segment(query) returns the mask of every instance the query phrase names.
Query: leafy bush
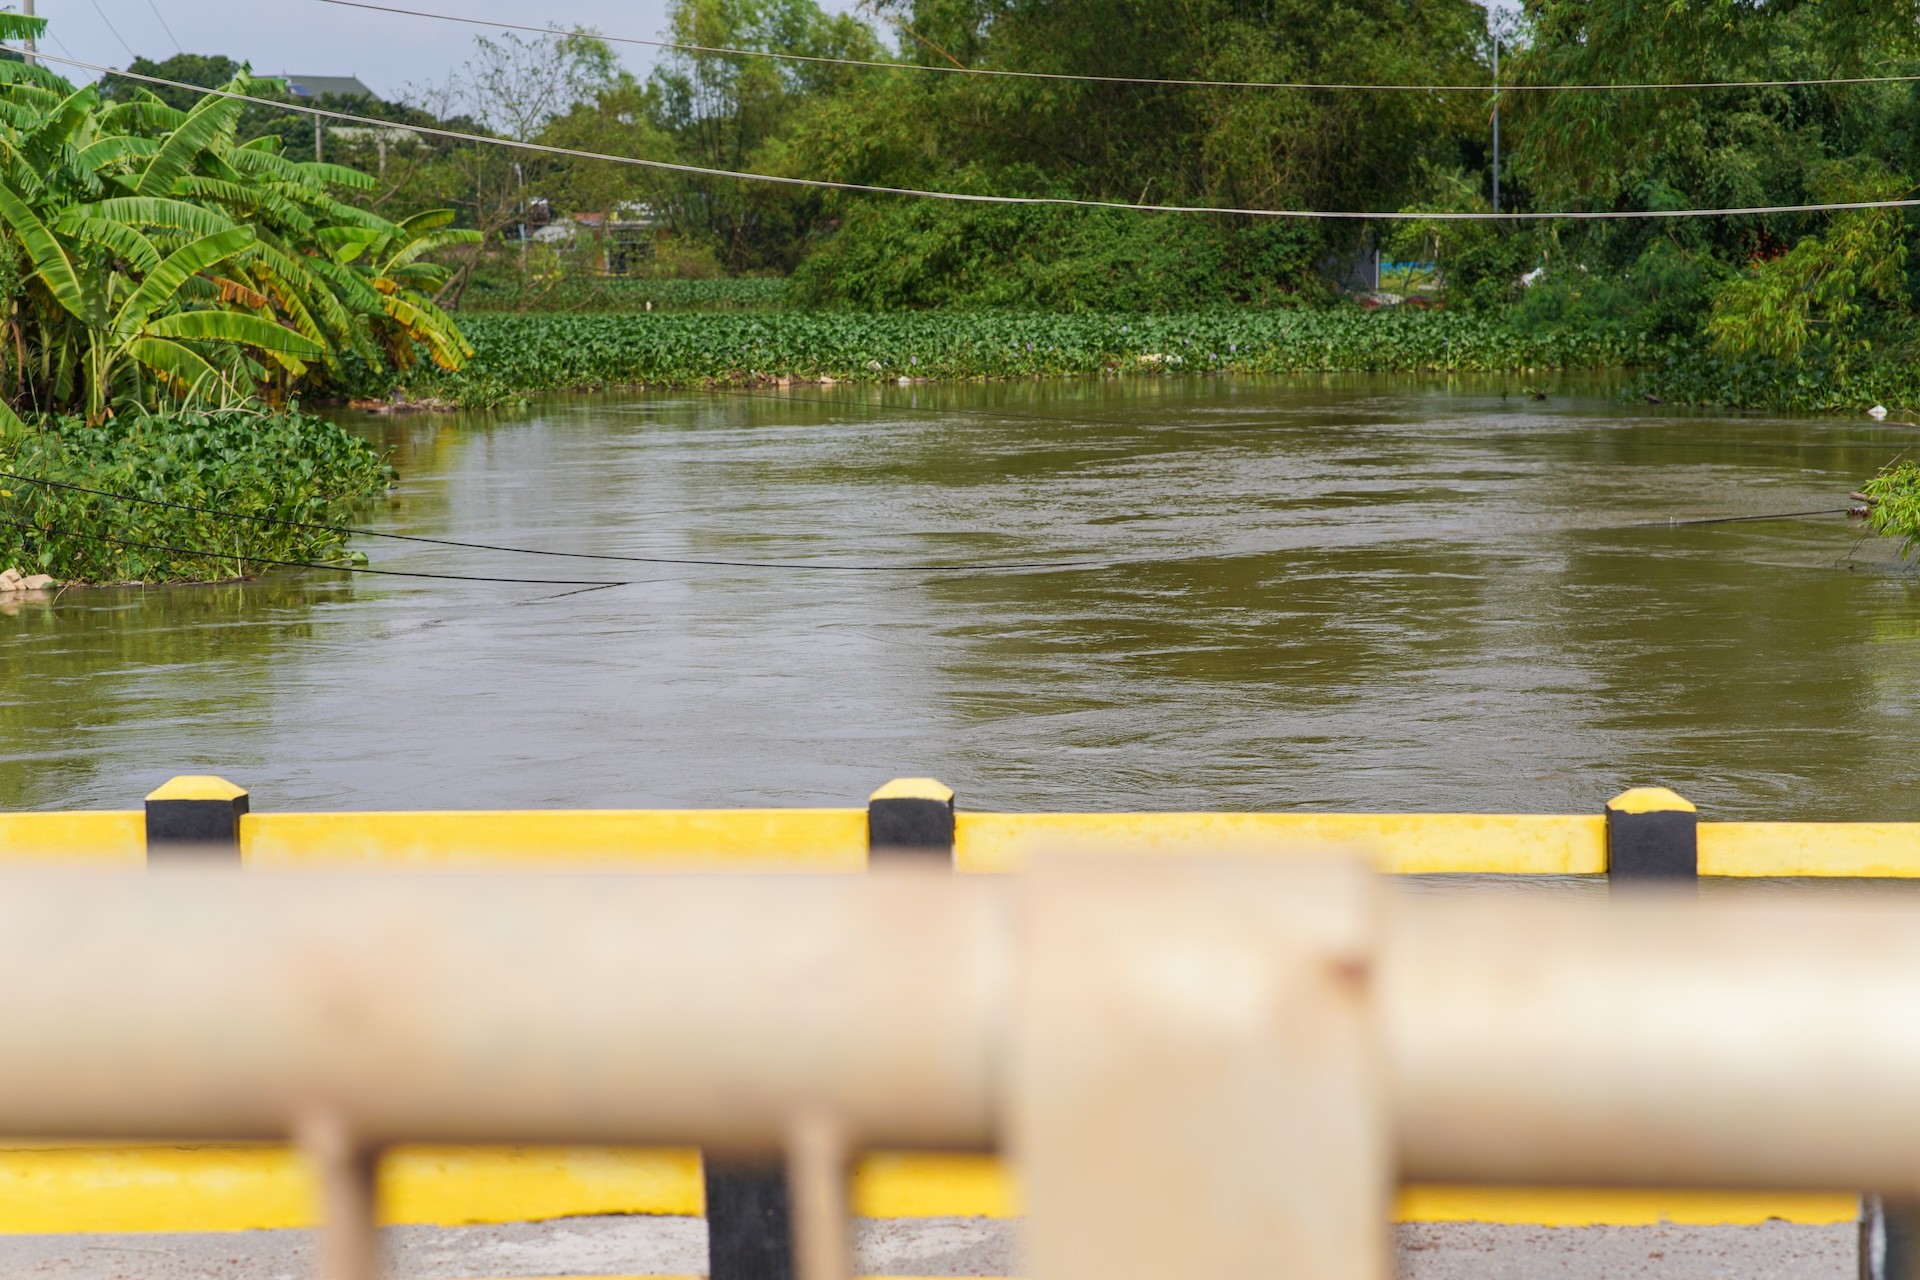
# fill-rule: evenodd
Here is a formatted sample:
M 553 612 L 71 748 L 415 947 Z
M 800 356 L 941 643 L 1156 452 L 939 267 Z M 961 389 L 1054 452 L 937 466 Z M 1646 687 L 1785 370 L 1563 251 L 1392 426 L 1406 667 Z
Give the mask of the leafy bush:
M 39 431 L 0 439 L 0 471 L 102 491 L 250 516 L 338 525 L 391 484 L 394 473 L 369 445 L 330 422 L 297 412 L 233 408 L 213 411 L 127 412 L 96 426 L 74 417 L 55 420 Z M 192 581 L 248 576 L 269 560 L 340 562 L 347 539 L 336 533 L 129 502 L 0 476 L 0 565 L 79 582 Z
M 1731 270 L 1709 256 L 1693 253 L 1664 238 L 1651 241 L 1630 266 L 1621 272 L 1587 270 L 1584 266 L 1555 264 L 1522 293 L 1513 316 L 1522 327 L 1596 327 L 1641 334 L 1656 341 L 1697 336 L 1717 286 Z
M 945 312 L 593 315 L 473 315 L 465 325 L 478 354 L 459 372 L 415 389 L 417 394 L 462 399 L 468 389 L 488 385 L 530 390 L 831 378 L 842 381 L 1126 373 L 1484 370 L 1599 368 L 1645 362 L 1660 354 L 1622 335 L 1575 329 L 1522 330 L 1498 317 L 1447 312 L 1335 310 L 1220 310 L 1166 314 Z
M 794 305 L 882 310 L 935 307 L 1006 308 L 1072 311 L 1175 311 L 1230 304 L 1269 305 L 1293 297 L 1321 250 L 1318 232 L 1286 220 L 1223 221 L 1184 215 L 1146 215 L 1109 210 L 1050 206 L 995 206 L 925 201 L 854 204 L 839 231 L 801 264 L 791 280 Z
M 1900 539 L 1903 559 L 1920 543 L 1920 464 L 1906 460 L 1887 468 L 1863 486 L 1862 491 L 1872 502 L 1868 515 L 1870 526 L 1881 535 Z

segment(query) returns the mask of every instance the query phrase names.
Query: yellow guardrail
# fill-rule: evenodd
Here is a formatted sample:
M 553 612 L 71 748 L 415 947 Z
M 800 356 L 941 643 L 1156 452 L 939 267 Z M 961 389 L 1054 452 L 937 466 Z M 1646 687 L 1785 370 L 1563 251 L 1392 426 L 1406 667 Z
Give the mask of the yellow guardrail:
M 595 810 L 249 813 L 241 791 L 215 779 L 181 779 L 153 794 L 160 799 L 217 805 L 238 794 L 232 838 L 245 865 L 277 868 L 372 865 L 416 868 L 566 866 L 858 872 L 868 864 L 870 809 Z M 1393 873 L 1600 876 L 1610 872 L 1610 815 L 1238 813 L 1040 813 L 950 812 L 951 865 L 965 873 L 1011 873 L 1033 850 L 1096 845 L 1153 855 L 1337 849 L 1362 852 Z M 0 1233 L 227 1230 L 307 1225 L 314 1204 L 309 1175 L 288 1149 L 272 1146 L 0 1145 Z M 490 1223 L 602 1213 L 699 1214 L 704 1208 L 699 1155 L 691 1150 L 403 1148 L 386 1157 L 381 1184 L 383 1214 L 394 1223 Z M 1402 1221 L 1470 1220 L 1548 1225 L 1852 1221 L 1857 1207 L 1849 1195 L 1415 1186 L 1404 1189 L 1396 1211 Z M 1704 877 L 1920 877 L 1920 823 L 1697 822 L 1697 872 Z M 880 1153 L 864 1159 L 854 1177 L 854 1210 L 871 1217 L 1009 1217 L 1019 1213 L 1019 1196 L 1003 1166 L 991 1157 Z M 0 859 L 140 867 L 148 857 L 148 813 L 128 811 L 0 813 Z M 1672 813 L 1686 803 L 1668 792 L 1644 790 L 1616 800 L 1614 813 Z M 875 795 L 925 804 L 952 793 L 907 781 Z

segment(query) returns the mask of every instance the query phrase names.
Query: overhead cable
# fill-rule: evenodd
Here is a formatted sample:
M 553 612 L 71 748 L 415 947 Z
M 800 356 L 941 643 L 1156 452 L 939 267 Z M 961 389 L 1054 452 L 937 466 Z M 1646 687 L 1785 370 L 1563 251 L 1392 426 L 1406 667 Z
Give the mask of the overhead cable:
M 147 0 L 149 6 L 178 53 L 184 53 L 184 50 L 160 9 L 157 0 Z
M 117 29 L 102 8 L 98 0 L 90 0 L 92 6 L 107 28 L 127 52 L 130 58 L 137 58 L 138 56 Z
M 131 549 L 154 551 L 214 561 L 228 561 L 243 567 L 248 564 L 406 578 L 528 585 L 551 585 L 595 588 L 634 585 L 639 581 L 575 580 L 504 577 L 436 572 L 393 570 L 346 564 L 286 559 L 178 546 L 127 539 L 100 533 L 91 533 L 0 518 L 0 525 L 42 536 L 57 536 L 102 542 Z
M 174 88 L 377 129 L 394 130 L 512 150 L 700 176 L 808 188 L 1004 206 L 1074 207 L 1138 212 L 1310 220 L 1416 222 L 1674 220 L 1710 217 L 1765 216 L 1920 207 L 1920 198 L 1667 210 L 1595 210 L 1503 212 L 1443 212 L 1264 209 L 1215 206 L 1153 204 L 1056 196 L 1012 196 L 886 186 L 796 176 L 756 173 L 627 156 L 484 135 L 421 124 L 398 124 L 393 121 L 204 86 L 41 53 L 39 59 L 123 79 Z
M 572 559 L 681 566 L 783 570 L 788 571 L 877 573 L 892 572 L 973 574 L 1022 570 L 1097 567 L 1110 562 L 1102 560 L 1051 561 L 950 565 L 918 564 L 845 564 L 809 562 L 733 560 L 559 551 L 397 533 L 223 510 L 111 491 L 0 470 L 1 479 L 101 497 L 110 500 L 188 512 L 233 521 L 243 521 L 349 536 L 375 538 L 502 553 Z M 587 585 L 559 581 L 556 585 Z
M 1851 515 L 1855 513 L 1855 508 L 1842 507 L 1766 514 L 1634 522 L 1629 528 L 1657 528 L 1774 521 L 1836 514 Z
M 1646 82 L 1548 85 L 1468 83 L 1389 84 L 1342 82 L 1252 81 L 1124 76 L 995 69 L 747 49 L 626 36 L 606 35 L 582 26 L 568 30 L 476 18 L 358 0 L 318 0 L 334 6 L 504 30 L 551 35 L 579 34 L 609 43 L 651 47 L 706 56 L 771 59 L 781 61 L 1017 79 L 1179 87 L 1335 91 L 1419 92 L 1604 92 L 1832 86 L 1920 81 L 1920 74 L 1906 75 L 1738 81 Z

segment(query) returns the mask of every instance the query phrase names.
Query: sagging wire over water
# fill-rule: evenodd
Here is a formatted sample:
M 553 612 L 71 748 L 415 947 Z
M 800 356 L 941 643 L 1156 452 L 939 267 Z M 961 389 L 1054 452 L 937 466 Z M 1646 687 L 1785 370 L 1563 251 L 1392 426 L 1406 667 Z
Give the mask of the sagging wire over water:
M 1863 516 L 1867 509 L 1863 507 L 1842 507 L 1755 515 L 1731 516 L 1635 522 L 1623 527 L 1632 528 L 1660 528 L 1775 521 L 1837 514 L 1853 516 Z
M 1115 560 L 1018 560 L 1001 564 L 833 564 L 819 560 L 726 560 L 698 557 L 648 557 L 593 551 L 552 551 L 412 533 L 391 533 L 343 524 L 332 524 L 206 507 L 102 489 L 0 469 L 0 479 L 90 495 L 111 501 L 188 512 L 221 520 L 240 520 L 348 537 L 374 537 L 460 549 L 573 560 L 610 560 L 627 564 L 664 564 L 697 568 L 764 568 L 814 574 L 993 574 L 1052 568 L 1103 568 Z M 0 519 L 0 524 L 28 532 L 58 533 L 62 537 L 91 537 L 126 547 L 220 560 L 243 558 L 254 564 L 274 564 L 283 568 L 317 568 L 403 578 L 441 578 L 458 581 L 523 581 L 556 587 L 630 587 L 635 581 L 590 581 L 565 578 L 491 578 L 469 574 L 430 574 L 306 560 L 281 560 L 197 551 L 180 547 L 151 547 L 98 533 L 82 533 Z
M 358 565 L 285 559 L 224 551 L 214 551 L 127 539 L 100 533 L 91 533 L 0 518 L 0 525 L 33 534 L 51 535 L 97 541 L 136 550 L 154 551 L 217 562 L 222 561 L 234 562 L 243 567 L 248 564 L 290 568 L 315 569 L 357 574 L 456 581 L 534 585 L 574 586 L 593 589 L 633 585 L 642 580 L 621 581 L 536 579 L 418 571 L 389 570 Z

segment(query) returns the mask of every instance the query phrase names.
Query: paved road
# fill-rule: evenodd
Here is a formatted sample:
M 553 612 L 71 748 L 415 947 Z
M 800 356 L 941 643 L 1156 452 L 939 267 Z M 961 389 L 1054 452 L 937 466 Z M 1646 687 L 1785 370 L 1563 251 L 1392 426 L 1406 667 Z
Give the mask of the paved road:
M 1403 1225 L 1395 1229 L 1402 1280 L 1851 1280 L 1855 1273 L 1855 1227 L 1769 1223 L 1755 1226 L 1554 1228 L 1464 1223 Z M 704 1221 L 686 1217 L 591 1217 L 540 1223 L 458 1228 L 398 1227 L 386 1231 L 392 1280 L 466 1280 L 503 1277 L 698 1275 L 706 1270 Z M 305 1280 L 311 1275 L 312 1233 L 300 1229 L 249 1232 L 70 1236 L 0 1236 L 0 1275 L 19 1280 Z M 1007 1276 L 1017 1274 L 1013 1221 L 956 1219 L 860 1220 L 855 1231 L 857 1270 L 866 1275 L 942 1277 Z

